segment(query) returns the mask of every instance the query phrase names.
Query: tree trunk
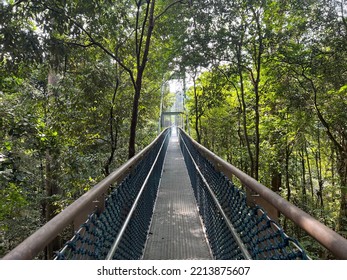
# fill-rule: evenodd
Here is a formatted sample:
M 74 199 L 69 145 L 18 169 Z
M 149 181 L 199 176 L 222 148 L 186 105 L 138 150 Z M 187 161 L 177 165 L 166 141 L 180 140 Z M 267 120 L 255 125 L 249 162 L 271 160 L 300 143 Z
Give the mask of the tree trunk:
M 324 184 L 322 175 L 321 156 L 321 149 L 320 136 L 320 132 L 318 129 L 317 141 L 318 145 L 318 149 L 315 155 L 316 167 L 317 175 L 318 179 L 319 189 L 317 193 L 317 198 L 321 208 L 321 214 L 323 218 L 324 203 L 323 196 L 323 184 Z
M 195 108 L 195 129 L 197 138 L 197 142 L 200 143 L 201 143 L 201 138 L 199 126 L 199 109 L 198 111 L 199 105 L 197 93 L 196 86 L 196 77 L 194 74 L 193 83 L 194 96 Z
M 55 143 L 51 143 L 47 148 L 46 146 L 45 165 L 45 193 L 46 197 L 44 205 L 44 210 L 45 218 L 44 216 L 46 222 L 50 220 L 57 214 L 58 210 L 56 203 L 56 195 L 61 193 L 58 183 L 58 178 L 59 162 L 58 158 L 59 152 L 56 147 Z M 50 121 L 50 117 L 48 116 L 50 100 L 54 96 L 53 87 L 56 87 L 58 82 L 58 77 L 56 71 L 52 68 L 51 68 L 48 75 L 48 84 L 46 106 L 45 110 L 46 114 L 45 118 L 46 126 L 49 127 L 51 126 Z M 54 251 L 60 249 L 61 245 L 61 239 L 58 235 L 46 248 L 45 255 L 46 259 L 52 259 L 54 256 Z
M 290 179 L 289 167 L 290 155 L 290 149 L 287 145 L 286 149 L 285 164 L 285 172 L 286 182 L 287 196 L 286 198 L 288 202 L 290 202 L 291 196 Z
M 302 152 L 298 154 L 300 154 L 301 161 L 302 175 L 302 184 L 301 182 L 302 190 L 302 199 L 304 207 L 306 207 L 307 200 L 306 183 L 306 173 L 305 156 L 305 149 L 306 148 L 302 147 Z
M 133 100 L 133 104 L 131 122 L 130 132 L 129 145 L 128 157 L 129 159 L 132 158 L 135 154 L 135 148 L 136 134 L 136 130 L 138 119 L 138 113 L 139 101 L 141 92 L 141 88 L 136 88 L 135 91 Z
M 339 164 L 338 171 L 340 179 L 340 187 L 341 193 L 340 206 L 338 223 L 337 230 L 340 231 L 347 239 L 347 185 L 347 157 L 342 155 L 339 159 L 338 166 Z
M 312 176 L 310 160 L 307 148 L 307 143 L 305 140 L 305 152 L 307 165 L 309 177 L 310 188 L 311 194 L 311 200 L 313 206 L 314 199 L 314 195 L 313 180 Z
M 55 196 L 61 193 L 58 184 L 57 172 L 58 170 L 58 155 L 48 150 L 46 152 L 46 165 L 45 170 L 46 174 L 45 185 L 46 198 L 45 209 L 45 216 L 46 222 L 50 220 L 57 214 L 58 210 L 56 203 L 57 200 Z M 47 259 L 53 259 L 55 251 L 59 250 L 61 247 L 61 239 L 58 235 L 46 248 L 45 257 Z
M 251 75 L 254 88 L 255 100 L 255 105 L 254 109 L 255 113 L 255 145 L 254 168 L 254 177 L 257 181 L 259 178 L 259 168 L 260 146 L 260 128 L 259 130 L 260 122 L 260 87 L 259 89 L 260 84 L 262 64 L 262 58 L 264 46 L 263 45 L 263 33 L 261 23 L 261 16 L 260 12 L 251 7 L 252 12 L 256 23 L 257 36 L 258 38 L 254 44 L 254 48 L 253 52 L 255 56 L 254 58 L 255 72 L 256 70 L 255 76 L 252 70 Z
M 117 94 L 119 86 L 119 79 L 117 76 L 116 81 L 116 85 L 115 87 L 110 110 L 109 122 L 110 146 L 110 154 L 105 164 L 104 169 L 105 176 L 108 176 L 110 173 L 110 167 L 113 161 L 115 153 L 117 148 L 118 140 L 118 125 L 114 115 L 114 107 Z
M 287 193 L 286 198 L 288 202 L 290 202 L 291 196 L 290 178 L 289 168 L 290 154 L 290 148 L 287 144 L 285 154 L 285 174 L 286 184 L 285 182 Z M 284 222 L 284 226 L 283 224 L 284 231 L 287 231 L 288 227 L 288 220 L 285 216 Z
M 238 47 L 237 55 L 238 65 L 238 72 L 240 84 L 241 100 L 242 109 L 243 129 L 244 137 L 249 157 L 250 165 L 250 176 L 254 177 L 254 159 L 249 138 L 247 124 L 247 108 L 245 100 L 245 94 L 244 85 L 243 74 L 242 59 L 241 55 L 242 47 L 242 43 L 241 41 Z
M 135 155 L 136 149 L 135 151 L 136 135 L 136 129 L 138 121 L 138 111 L 140 95 L 141 95 L 143 75 L 147 64 L 152 35 L 154 27 L 154 20 L 155 0 L 147 2 L 149 14 L 147 32 L 146 37 L 143 31 L 146 24 L 147 18 L 147 13 L 146 15 L 143 24 L 141 36 L 139 40 L 140 41 L 135 43 L 138 44 L 136 48 L 137 56 L 137 74 L 135 83 L 133 84 L 134 88 L 134 93 L 132 113 L 131 122 L 129 142 L 128 157 L 130 159 Z M 146 39 L 144 46 L 143 53 L 142 55 L 142 43 L 145 37 Z M 136 29 L 136 35 L 137 33 L 137 27 Z
M 255 91 L 256 98 L 255 111 L 255 152 L 254 171 L 254 177 L 257 181 L 259 178 L 259 166 L 260 148 L 260 132 L 259 128 L 260 122 L 259 103 L 260 98 L 259 97 L 259 93 L 258 82 Z
M 273 192 L 279 193 L 280 190 L 282 185 L 282 175 L 278 170 L 274 170 L 272 171 L 271 188 Z

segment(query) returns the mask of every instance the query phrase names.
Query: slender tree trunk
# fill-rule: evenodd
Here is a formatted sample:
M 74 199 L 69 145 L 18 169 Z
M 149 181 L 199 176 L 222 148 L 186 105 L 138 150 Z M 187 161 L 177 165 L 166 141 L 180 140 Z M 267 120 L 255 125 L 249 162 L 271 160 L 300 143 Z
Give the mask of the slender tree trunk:
M 262 65 L 262 58 L 264 46 L 263 45 L 263 32 L 261 24 L 261 15 L 259 9 L 257 12 L 252 6 L 251 8 L 256 25 L 258 39 L 254 43 L 254 47 L 253 54 L 254 52 L 255 75 L 251 70 L 251 75 L 254 88 L 255 100 L 255 105 L 254 109 L 255 113 L 255 146 L 254 169 L 254 177 L 257 181 L 259 178 L 259 168 L 260 146 L 260 127 L 259 129 L 260 123 L 260 87 L 259 89 L 260 84 Z
M 60 194 L 60 190 L 58 186 L 58 178 L 57 173 L 59 168 L 58 163 L 58 156 L 55 152 L 48 149 L 46 152 L 45 175 L 46 175 L 45 182 L 45 188 L 47 200 L 46 205 L 45 217 L 47 221 L 51 220 L 57 213 L 56 213 L 58 209 L 56 205 L 55 204 L 55 200 L 53 197 L 58 194 Z
M 324 209 L 323 190 L 323 179 L 322 175 L 321 156 L 321 147 L 320 134 L 320 130 L 318 130 L 317 140 L 318 144 L 318 149 L 315 155 L 316 168 L 317 174 L 318 179 L 319 189 L 317 193 L 317 198 L 320 205 L 321 211 L 321 215 L 323 216 L 322 214 Z
M 289 169 L 290 155 L 290 149 L 287 145 L 286 149 L 285 164 L 285 171 L 286 183 L 287 195 L 286 200 L 290 202 L 291 196 L 290 177 Z
M 137 41 L 136 43 L 137 63 L 137 72 L 136 79 L 134 83 L 134 93 L 132 113 L 131 122 L 129 142 L 128 157 L 129 159 L 133 157 L 136 151 L 135 147 L 136 139 L 136 129 L 138 121 L 138 113 L 139 103 L 142 87 L 143 75 L 147 64 L 150 47 L 152 34 L 153 33 L 155 21 L 154 20 L 155 0 L 147 2 L 148 7 L 149 17 L 146 15 L 142 27 L 142 33 L 139 39 L 139 44 Z M 144 31 L 146 23 L 148 23 L 146 35 L 145 37 Z M 143 48 L 142 52 L 142 42 L 146 39 Z M 136 29 L 136 34 L 137 34 L 137 27 Z M 137 35 L 136 40 L 138 40 Z
M 308 151 L 307 146 L 307 141 L 305 141 L 305 152 L 307 165 L 309 177 L 309 181 L 311 194 L 311 200 L 313 206 L 314 199 L 314 195 L 313 180 L 312 176 L 310 160 Z
M 336 184 L 335 173 L 336 168 L 335 163 L 336 159 L 335 158 L 335 148 L 332 144 L 331 149 L 331 159 L 330 157 L 331 165 L 331 175 L 332 185 L 335 189 Z
M 272 191 L 279 193 L 280 189 L 282 185 L 282 174 L 276 169 L 277 170 L 273 170 L 272 172 L 271 187 Z
M 46 199 L 44 204 L 44 208 L 45 218 L 46 222 L 50 220 L 57 214 L 58 210 L 56 203 L 56 195 L 60 194 L 60 189 L 58 185 L 59 156 L 59 152 L 57 148 L 54 143 L 49 143 L 51 144 L 46 148 L 45 161 L 45 189 Z M 45 107 L 46 114 L 45 119 L 47 128 L 51 126 L 50 121 L 50 116 L 48 116 L 50 104 L 50 99 L 54 98 L 53 88 L 57 86 L 58 80 L 57 74 L 53 67 L 49 70 L 48 79 L 48 83 L 46 109 Z M 52 259 L 54 256 L 54 251 L 58 250 L 61 246 L 61 241 L 58 235 L 46 248 L 45 255 L 46 259 Z
M 290 202 L 291 196 L 290 178 L 289 168 L 290 156 L 290 148 L 287 144 L 285 151 L 285 176 L 286 182 L 285 182 L 287 193 L 286 198 L 288 202 Z M 284 231 L 287 231 L 288 227 L 288 221 L 286 217 L 285 216 L 284 222 L 284 226 L 283 224 Z
M 242 45 L 243 43 L 241 39 L 240 45 L 239 43 L 237 52 L 238 68 L 238 73 L 240 85 L 241 100 L 242 108 L 242 109 L 243 131 L 246 145 L 250 163 L 250 176 L 254 177 L 254 159 L 249 138 L 247 124 L 247 106 L 245 100 L 244 77 L 243 79 L 242 55 L 241 53 L 242 51 Z
M 259 178 L 259 167 L 260 149 L 260 132 L 259 128 L 260 122 L 259 103 L 260 98 L 259 97 L 259 90 L 257 85 L 256 94 L 255 114 L 255 152 L 254 171 L 254 177 L 257 181 Z
M 340 156 L 338 164 L 338 171 L 340 179 L 340 189 L 341 194 L 339 215 L 337 231 L 343 232 L 343 234 L 347 239 L 347 233 L 346 235 L 347 229 L 347 157 L 345 156 Z
M 131 123 L 130 131 L 129 144 L 128 157 L 129 159 L 133 157 L 134 156 L 136 151 L 135 151 L 136 131 L 137 124 L 138 120 L 138 111 L 141 88 L 140 89 L 136 88 L 135 91 L 134 95 L 132 112 Z
M 196 71 L 193 78 L 193 86 L 194 96 L 195 114 L 195 129 L 197 138 L 197 142 L 200 143 L 201 143 L 201 136 L 199 126 L 199 103 L 196 86 Z
M 254 89 L 255 99 L 255 104 L 254 108 L 255 114 L 255 146 L 254 167 L 254 177 L 257 181 L 259 178 L 259 168 L 260 146 L 260 127 L 259 129 L 260 123 L 260 97 L 259 86 L 260 82 L 261 60 L 261 49 L 263 48 L 262 44 L 262 40 L 260 38 L 258 48 L 259 48 L 256 66 L 257 71 L 255 79 L 252 72 L 252 77 Z
M 105 164 L 104 169 L 105 176 L 108 176 L 110 173 L 110 167 L 113 161 L 115 153 L 117 149 L 118 139 L 118 125 L 116 119 L 115 121 L 114 110 L 115 102 L 119 86 L 119 79 L 117 76 L 116 80 L 116 84 L 113 95 L 110 109 L 109 124 L 110 144 L 110 154 Z
M 305 156 L 305 149 L 306 148 L 302 147 L 302 150 L 300 154 L 301 163 L 302 173 L 302 184 L 301 182 L 302 190 L 303 204 L 306 208 L 307 199 L 306 184 L 306 173 Z

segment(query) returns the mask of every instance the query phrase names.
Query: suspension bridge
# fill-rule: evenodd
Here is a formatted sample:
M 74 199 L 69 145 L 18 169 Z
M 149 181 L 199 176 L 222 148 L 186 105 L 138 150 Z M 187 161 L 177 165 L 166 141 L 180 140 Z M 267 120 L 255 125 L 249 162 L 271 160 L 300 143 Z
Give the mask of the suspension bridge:
M 134 259 L 179 260 L 231 259 L 311 259 L 297 240 L 287 235 L 276 220 L 279 213 L 304 230 L 339 259 L 347 259 L 347 240 L 289 202 L 196 142 L 182 130 L 175 128 L 166 128 L 152 143 L 74 202 L 6 255 L 3 259 L 35 259 L 58 236 L 72 226 L 74 230 L 70 240 L 55 252 L 54 260 L 86 259 L 129 260 Z M 240 182 L 238 188 L 236 180 Z

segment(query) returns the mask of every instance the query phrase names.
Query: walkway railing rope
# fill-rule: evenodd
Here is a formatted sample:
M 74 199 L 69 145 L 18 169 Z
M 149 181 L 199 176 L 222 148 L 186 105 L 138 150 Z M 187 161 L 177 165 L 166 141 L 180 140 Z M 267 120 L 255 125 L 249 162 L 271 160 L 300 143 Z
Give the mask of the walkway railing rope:
M 148 146 L 74 202 L 6 255 L 3 259 L 33 259 L 58 235 L 71 224 L 75 222 L 76 233 L 57 254 L 56 259 L 105 259 L 112 247 L 113 249 L 112 255 L 108 258 L 117 259 L 139 259 L 142 255 L 142 251 L 147 237 L 147 233 L 152 215 L 164 159 L 171 131 L 170 129 L 166 129 Z M 117 238 L 119 239 L 115 247 L 113 246 Z
M 211 198 L 208 188 L 211 188 L 227 216 L 253 259 L 308 259 L 308 257 L 297 241 L 285 234 L 280 226 L 268 216 L 261 206 L 257 205 L 250 207 L 247 202 L 246 194 L 232 183 L 232 177 L 237 177 L 245 187 L 261 197 L 265 201 L 304 230 L 339 259 L 347 259 L 347 240 L 312 217 L 308 214 L 284 199 L 246 174 L 217 156 L 194 140 L 182 130 L 180 130 L 181 149 L 184 155 L 198 204 L 200 213 L 203 218 L 211 247 L 216 258 L 221 259 L 234 258 L 243 259 L 244 255 L 239 249 L 235 240 L 230 240 L 231 233 L 227 234 L 228 230 L 219 211 Z M 196 163 L 203 177 L 196 171 L 193 161 Z

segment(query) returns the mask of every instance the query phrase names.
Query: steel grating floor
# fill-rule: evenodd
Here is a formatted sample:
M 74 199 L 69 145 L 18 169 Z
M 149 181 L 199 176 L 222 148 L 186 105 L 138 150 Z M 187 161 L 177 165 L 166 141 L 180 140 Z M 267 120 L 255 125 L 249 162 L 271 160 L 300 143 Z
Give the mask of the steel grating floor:
M 150 230 L 143 257 L 144 260 L 165 260 L 208 259 L 212 259 L 209 247 L 203 229 L 189 177 L 183 157 L 179 145 L 177 135 L 172 135 L 168 148 L 164 164 L 164 168 L 158 193 L 157 201 L 155 207 Z

